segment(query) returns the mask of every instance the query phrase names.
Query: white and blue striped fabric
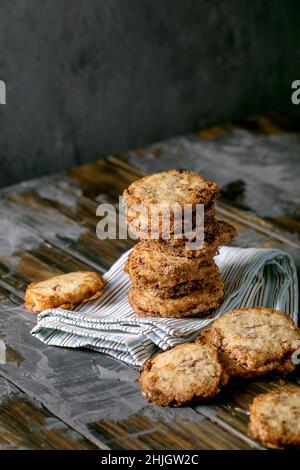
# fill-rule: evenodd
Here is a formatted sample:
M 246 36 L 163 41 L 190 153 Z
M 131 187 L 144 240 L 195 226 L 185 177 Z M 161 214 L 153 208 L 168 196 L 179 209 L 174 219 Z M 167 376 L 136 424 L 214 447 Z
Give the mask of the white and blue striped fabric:
M 60 309 L 49 309 L 39 314 L 37 324 L 30 333 L 46 344 L 74 348 L 89 348 L 110 355 L 131 365 L 140 366 L 158 349 L 165 350 L 183 342 L 190 341 L 218 317 L 229 310 L 245 306 L 264 306 L 282 310 L 297 322 L 298 310 L 298 295 L 297 274 L 293 260 L 289 255 L 276 249 L 267 249 L 222 247 L 219 254 L 215 259 L 225 286 L 225 296 L 223 304 L 214 315 L 204 319 L 185 319 L 137 318 L 127 300 L 127 293 L 130 286 L 130 280 L 123 270 L 129 252 L 125 253 L 104 276 L 106 286 L 102 295 L 99 299 L 79 306 L 71 311 Z

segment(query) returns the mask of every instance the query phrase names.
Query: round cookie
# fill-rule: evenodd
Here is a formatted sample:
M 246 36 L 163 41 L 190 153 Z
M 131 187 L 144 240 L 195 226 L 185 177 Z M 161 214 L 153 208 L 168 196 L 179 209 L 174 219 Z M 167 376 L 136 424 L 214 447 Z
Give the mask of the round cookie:
M 174 238 L 188 240 L 195 238 L 198 226 L 198 231 L 203 228 L 206 237 L 211 236 L 218 231 L 218 225 L 215 219 L 215 204 L 211 203 L 204 207 L 204 222 L 200 217 L 200 213 L 196 218 L 196 211 L 188 212 L 184 214 L 180 205 L 176 210 L 176 207 L 167 210 L 166 207 L 161 208 L 160 205 L 154 206 L 149 206 L 146 213 L 138 212 L 133 208 L 127 211 L 127 223 L 131 232 L 141 240 L 168 240 Z M 186 226 L 184 221 L 186 216 Z M 175 214 L 177 210 L 177 215 L 175 218 Z
M 206 399 L 215 396 L 228 381 L 228 377 L 218 360 L 217 352 L 211 346 L 199 343 L 185 343 L 165 352 L 159 353 L 148 360 L 144 365 L 141 371 L 140 378 L 140 382 L 143 394 L 149 401 L 164 406 L 174 405 L 179 406 L 185 405 L 195 399 Z
M 25 304 L 27 309 L 37 312 L 50 308 L 57 308 L 72 309 L 76 304 L 96 299 L 101 295 L 104 285 L 104 281 L 97 273 L 93 272 L 79 271 L 52 277 L 44 281 L 31 283 L 27 288 L 25 296 Z
M 132 183 L 124 193 L 125 204 L 127 208 L 134 204 L 148 205 L 153 204 L 171 205 L 178 204 L 182 206 L 185 204 L 191 204 L 194 206 L 197 204 L 207 204 L 220 196 L 220 187 L 215 183 L 205 179 L 200 175 L 192 171 L 178 170 L 169 170 L 146 176 Z
M 132 288 L 129 290 L 128 297 L 129 302 L 137 316 L 144 317 L 188 318 L 195 317 L 202 317 L 207 316 L 219 307 L 224 295 L 224 287 L 222 282 L 216 279 L 214 283 L 207 287 L 200 290 L 194 291 L 189 294 L 179 297 L 163 299 L 152 295 L 148 289 L 138 289 Z
M 127 221 L 132 232 L 140 238 L 148 239 L 159 238 L 164 238 L 163 220 L 165 220 L 170 227 L 167 231 L 169 236 L 173 236 L 176 228 L 178 233 L 178 220 L 182 221 L 183 211 L 188 207 L 194 217 L 191 227 L 195 228 L 195 211 L 198 204 L 204 204 L 205 217 L 207 225 L 213 225 L 215 210 L 213 202 L 220 194 L 220 189 L 217 184 L 207 180 L 195 172 L 180 170 L 168 170 L 141 178 L 130 185 L 123 195 L 123 202 L 125 206 Z M 151 232 L 151 219 L 158 223 L 156 238 Z M 179 226 L 180 233 L 182 233 L 181 222 Z
M 148 288 L 149 293 L 154 296 L 159 297 L 163 299 L 180 297 L 184 295 L 188 294 L 194 291 L 203 289 L 204 288 L 209 288 L 210 284 L 213 284 L 216 278 L 207 280 L 206 279 L 200 280 L 190 281 L 177 284 L 173 286 Z
M 288 316 L 281 312 L 276 310 L 261 307 L 259 308 L 241 308 L 227 313 L 216 320 L 206 335 L 206 340 L 218 349 L 220 359 L 229 374 L 233 376 L 248 377 L 253 377 L 274 371 L 284 374 L 291 372 L 295 367 L 292 358 L 293 352 L 300 348 L 300 330 Z
M 146 249 L 154 250 L 163 252 L 168 255 L 186 257 L 196 257 L 202 260 L 211 258 L 217 255 L 219 246 L 228 244 L 230 242 L 237 236 L 237 232 L 234 226 L 224 221 L 217 221 L 218 226 L 218 230 L 209 236 L 205 236 L 205 240 L 202 247 L 198 249 L 190 249 L 186 241 L 173 239 L 167 240 L 143 240 L 139 243 Z
M 206 263 L 200 258 L 189 258 L 172 256 L 159 251 L 145 249 L 141 243 L 138 243 L 133 249 L 129 256 L 124 270 L 130 275 L 133 285 L 136 287 L 160 288 L 173 286 L 185 282 L 206 279 L 213 279 L 218 276 L 219 271 L 213 259 Z
M 251 436 L 261 441 L 263 445 L 270 448 L 281 449 L 288 446 L 295 446 L 300 447 L 300 388 L 296 390 L 283 389 L 260 395 L 254 399 L 250 409 L 250 416 L 249 431 Z

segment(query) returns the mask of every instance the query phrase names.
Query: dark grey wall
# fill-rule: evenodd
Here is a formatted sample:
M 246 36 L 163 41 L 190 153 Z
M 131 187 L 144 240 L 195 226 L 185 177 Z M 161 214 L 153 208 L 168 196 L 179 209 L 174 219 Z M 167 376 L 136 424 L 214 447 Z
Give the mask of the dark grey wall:
M 0 79 L 7 81 L 7 104 L 0 106 L 0 185 L 56 171 L 112 153 L 139 146 L 209 124 L 265 110 L 285 110 L 298 111 L 290 103 L 290 82 L 300 77 L 299 21 L 300 1 L 197 0 L 0 0 Z

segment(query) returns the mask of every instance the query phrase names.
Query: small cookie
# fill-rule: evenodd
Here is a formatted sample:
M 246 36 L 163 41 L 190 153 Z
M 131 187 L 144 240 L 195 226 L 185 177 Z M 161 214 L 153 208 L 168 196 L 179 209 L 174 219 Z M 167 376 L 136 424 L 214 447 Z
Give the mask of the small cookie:
M 275 449 L 281 449 L 288 446 L 295 446 L 300 447 L 300 390 L 287 390 L 283 389 L 257 396 L 252 403 L 250 410 L 250 416 L 249 431 L 252 437 L 261 441 L 264 446 Z
M 153 204 L 173 205 L 178 203 L 182 206 L 185 204 L 207 204 L 220 196 L 220 187 L 215 183 L 205 179 L 200 175 L 192 171 L 178 170 L 170 170 L 146 176 L 132 183 L 124 193 L 125 203 L 127 208 L 134 204 L 148 205 Z
M 227 371 L 231 376 L 252 377 L 275 371 L 285 375 L 296 368 L 291 356 L 300 346 L 300 330 L 286 314 L 276 310 L 261 307 L 259 308 L 241 308 L 227 313 L 216 320 L 205 336 L 206 340 L 219 350 L 219 357 Z
M 186 257 L 196 257 L 202 260 L 206 260 L 217 255 L 219 246 L 228 244 L 230 242 L 237 236 L 237 232 L 234 226 L 224 221 L 217 221 L 218 226 L 218 230 L 208 236 L 205 236 L 205 240 L 202 247 L 198 249 L 191 249 L 185 240 L 178 240 L 174 239 L 166 240 L 143 240 L 139 243 L 146 249 L 154 250 L 163 252 L 167 255 Z
M 160 225 L 157 228 L 159 238 L 163 238 L 163 233 L 162 224 L 165 219 L 170 226 L 169 234 L 173 234 L 178 220 L 182 220 L 182 212 L 188 207 L 192 214 L 195 210 L 198 204 L 202 204 L 206 206 L 206 220 L 210 217 L 214 219 L 214 206 L 213 202 L 220 194 L 220 189 L 217 184 L 207 180 L 195 172 L 180 170 L 168 170 L 145 177 L 138 180 L 131 184 L 128 189 L 124 191 L 123 199 L 127 221 L 131 229 L 138 237 L 147 238 L 151 229 L 151 218 Z
M 160 288 L 173 286 L 183 282 L 206 279 L 213 279 L 217 277 L 219 273 L 217 266 L 213 260 L 206 263 L 200 258 L 193 258 L 177 257 L 158 251 L 145 249 L 141 242 L 135 245 L 129 256 L 124 270 L 130 275 L 133 285 L 136 287 Z
M 27 288 L 25 296 L 25 304 L 27 309 L 37 312 L 40 312 L 49 308 L 57 308 L 72 309 L 76 304 L 96 299 L 101 295 L 104 286 L 104 282 L 100 276 L 94 272 L 79 271 L 53 277 L 44 281 L 31 283 Z
M 207 316 L 220 306 L 222 300 L 224 295 L 224 288 L 223 283 L 216 279 L 214 283 L 200 290 L 194 291 L 184 296 L 173 298 L 162 299 L 151 294 L 148 289 L 140 289 L 130 288 L 128 295 L 128 300 L 136 315 L 142 317 L 167 317 L 180 318 L 203 317 Z
M 141 240 L 153 240 L 151 239 L 167 240 L 175 238 L 175 233 L 177 238 L 189 240 L 195 238 L 195 233 L 204 227 L 204 232 L 206 237 L 211 236 L 218 231 L 218 225 L 215 218 L 215 204 L 211 203 L 204 208 L 204 221 L 199 214 L 196 218 L 196 211 L 188 212 L 185 215 L 180 207 L 179 212 L 176 218 L 171 210 L 162 213 L 160 206 L 154 206 L 149 209 L 149 214 L 145 214 L 141 213 L 137 216 L 135 211 L 131 217 L 127 212 L 127 223 L 130 231 Z M 176 208 L 172 210 L 176 212 Z M 166 210 L 164 207 L 162 210 Z
M 190 402 L 194 399 L 206 399 L 215 396 L 228 381 L 228 377 L 218 360 L 217 354 L 214 348 L 204 344 L 186 343 L 178 346 L 165 352 L 159 353 L 149 359 L 144 365 L 141 371 L 140 382 L 143 394 L 149 401 L 164 406 L 168 406 L 172 405 L 181 406 Z

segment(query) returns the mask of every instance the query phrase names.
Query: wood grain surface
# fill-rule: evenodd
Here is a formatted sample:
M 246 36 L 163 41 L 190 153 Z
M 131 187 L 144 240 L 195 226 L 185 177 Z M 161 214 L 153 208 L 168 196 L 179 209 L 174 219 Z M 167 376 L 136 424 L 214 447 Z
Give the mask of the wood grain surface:
M 252 146 L 255 154 L 255 137 L 260 136 L 276 138 L 276 148 L 280 141 L 283 147 L 292 142 L 296 150 L 295 136 L 299 141 L 299 134 L 276 115 L 257 118 L 237 126 L 231 125 L 202 131 L 197 135 L 181 138 L 176 151 L 176 140 L 146 149 L 141 149 L 73 169 L 67 174 L 61 174 L 27 182 L 3 189 L 0 193 L 0 338 L 6 345 L 6 362 L 0 365 L 0 406 L 1 448 L 56 449 L 90 449 L 261 449 L 261 445 L 247 435 L 248 406 L 257 394 L 280 386 L 283 382 L 275 377 L 253 382 L 233 384 L 216 399 L 204 405 L 175 409 L 163 408 L 148 404 L 141 396 L 137 380 L 138 371 L 108 356 L 87 350 L 75 350 L 51 347 L 43 344 L 28 334 L 36 321 L 36 315 L 24 309 L 23 298 L 26 287 L 31 281 L 74 270 L 93 269 L 102 274 L 134 242 L 126 240 L 99 240 L 94 232 L 97 223 L 96 208 L 100 202 L 118 203 L 118 198 L 126 187 L 144 172 L 150 172 L 169 167 L 191 167 L 193 160 L 195 169 L 203 168 L 203 173 L 222 183 L 222 165 L 215 165 L 216 152 L 212 149 L 205 156 L 201 151 L 203 142 L 217 143 L 221 136 L 224 140 L 219 152 L 228 168 L 236 160 L 231 181 L 225 185 L 217 210 L 218 217 L 233 223 L 240 232 L 235 244 L 241 246 L 279 247 L 292 255 L 299 270 L 300 265 L 297 203 L 294 199 L 294 174 L 290 173 L 284 196 L 275 191 L 263 191 L 262 178 L 256 187 L 259 163 L 257 159 L 248 163 L 256 170 L 251 177 L 249 167 L 246 182 L 250 188 L 246 198 L 242 183 L 236 182 L 246 164 L 238 165 L 239 151 L 243 148 L 241 141 L 236 149 L 229 134 L 241 129 L 248 134 L 244 141 Z M 287 380 L 293 387 L 300 383 L 299 371 Z M 256 211 L 257 199 L 266 201 L 266 207 Z M 199 142 L 200 148 L 193 153 L 189 142 Z M 255 200 L 251 196 L 254 187 L 261 192 Z M 293 204 L 293 210 L 284 212 L 288 201 Z M 184 161 L 177 156 L 187 151 L 188 158 Z M 276 209 L 276 216 L 268 209 L 273 204 Z

